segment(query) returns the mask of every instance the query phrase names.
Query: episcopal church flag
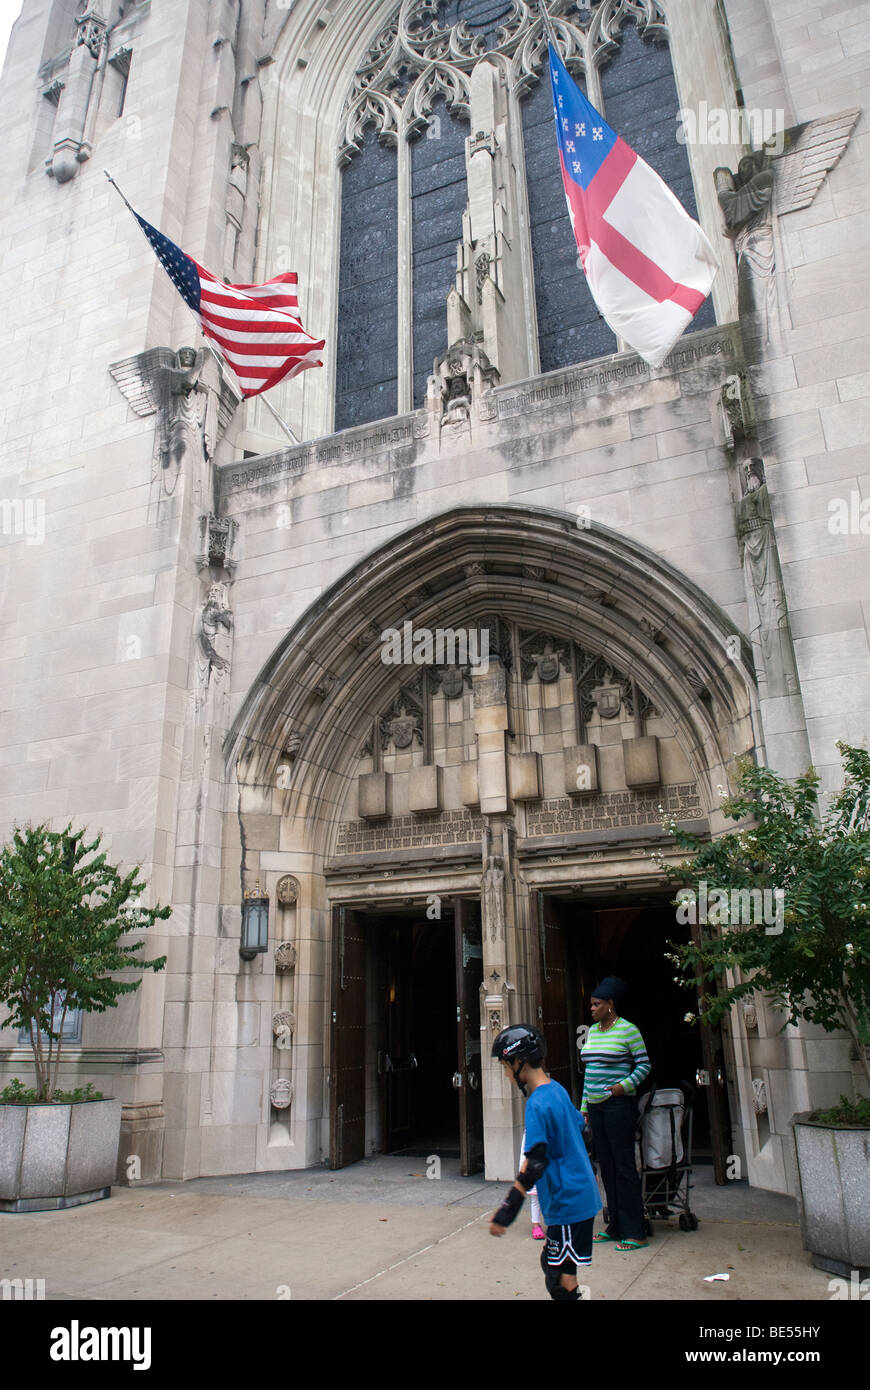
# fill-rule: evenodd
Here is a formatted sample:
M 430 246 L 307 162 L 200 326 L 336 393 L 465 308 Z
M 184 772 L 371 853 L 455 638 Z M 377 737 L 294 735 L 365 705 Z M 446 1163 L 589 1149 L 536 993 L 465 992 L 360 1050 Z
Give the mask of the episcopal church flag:
M 205 269 L 131 209 L 145 235 L 188 306 L 198 316 L 204 336 L 213 341 L 239 381 L 244 399 L 255 396 L 311 367 L 323 366 L 320 354 L 325 344 L 303 331 L 296 292 L 297 274 L 285 271 L 261 285 L 229 285 Z
M 607 124 L 575 84 L 552 42 L 548 51 L 563 182 L 573 229 L 587 281 L 598 309 L 614 333 L 627 342 L 650 366 L 659 366 L 703 304 L 711 288 L 718 265 L 713 248 L 698 223 L 691 218 L 665 183 Z

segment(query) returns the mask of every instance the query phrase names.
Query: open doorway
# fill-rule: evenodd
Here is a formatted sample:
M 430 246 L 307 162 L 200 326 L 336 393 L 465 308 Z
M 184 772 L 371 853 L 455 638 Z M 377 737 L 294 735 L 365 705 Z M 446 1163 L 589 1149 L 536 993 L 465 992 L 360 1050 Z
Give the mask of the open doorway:
M 590 1023 L 589 1000 L 596 985 L 607 975 L 620 976 L 629 988 L 622 1012 L 642 1033 L 652 1064 L 655 1083 L 660 1087 L 685 1081 L 695 1087 L 694 1160 L 720 1167 L 731 1146 L 720 1039 L 685 1018 L 697 1012 L 696 995 L 676 984 L 674 964 L 665 958 L 669 942 L 685 943 L 691 928 L 678 924 L 669 897 L 591 899 L 586 896 L 537 894 L 542 1007 L 544 1031 L 556 1068 L 553 1072 L 579 1104 L 583 1085 L 576 1039 Z M 707 1076 L 709 1085 L 696 1084 Z
M 330 1044 L 330 1167 L 338 1168 L 376 1151 L 460 1159 L 460 1172 L 471 1173 L 482 1165 L 483 1149 L 479 998 L 482 975 L 482 943 L 479 903 L 463 899 L 440 899 L 439 915 L 431 917 L 425 906 L 386 905 L 374 910 L 338 907 L 333 912 L 332 1025 Z
M 452 1077 L 456 1069 L 455 988 L 455 951 L 452 919 L 445 921 L 398 917 L 376 918 L 371 925 L 371 968 L 373 972 L 376 1016 L 373 1020 L 380 1044 L 377 1061 L 382 1119 L 380 1150 L 384 1152 L 459 1157 L 459 1117 Z

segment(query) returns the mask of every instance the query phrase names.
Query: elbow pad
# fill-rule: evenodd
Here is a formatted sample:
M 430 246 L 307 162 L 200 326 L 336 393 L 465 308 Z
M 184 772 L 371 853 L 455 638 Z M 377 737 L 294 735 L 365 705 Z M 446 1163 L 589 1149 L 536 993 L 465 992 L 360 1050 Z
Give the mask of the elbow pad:
M 506 1227 L 513 1222 L 523 1204 L 525 1197 L 512 1186 L 506 1197 L 492 1218 L 492 1223 Z
M 535 1186 L 547 1167 L 549 1162 L 546 1153 L 546 1143 L 540 1142 L 526 1153 L 526 1168 L 518 1174 L 517 1181 L 527 1193 Z

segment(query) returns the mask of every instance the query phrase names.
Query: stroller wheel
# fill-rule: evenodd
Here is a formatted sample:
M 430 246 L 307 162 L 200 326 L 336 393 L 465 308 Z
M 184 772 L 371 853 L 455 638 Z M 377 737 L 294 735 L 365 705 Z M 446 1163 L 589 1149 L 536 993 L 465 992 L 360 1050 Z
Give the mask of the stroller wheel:
M 645 1219 L 644 1224 L 644 1234 L 648 1237 L 653 1237 L 653 1229 L 651 1221 L 649 1219 Z
M 693 1231 L 697 1230 L 699 1223 L 697 1216 L 694 1213 L 690 1212 L 688 1214 L 689 1229 Z
M 681 1230 L 688 1231 L 692 1229 L 689 1219 L 688 1213 L 682 1212 L 679 1216 L 679 1226 Z

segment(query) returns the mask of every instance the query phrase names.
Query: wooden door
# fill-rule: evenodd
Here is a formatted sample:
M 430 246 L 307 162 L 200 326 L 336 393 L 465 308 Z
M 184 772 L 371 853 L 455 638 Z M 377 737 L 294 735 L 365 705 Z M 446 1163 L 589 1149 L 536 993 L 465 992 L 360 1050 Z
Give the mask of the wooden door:
M 724 1049 L 720 1028 L 700 1023 L 699 1028 L 703 1063 L 695 1078 L 700 1097 L 707 1101 L 714 1174 L 716 1184 L 724 1185 L 728 1182 L 727 1171 L 728 1159 L 732 1152 L 730 1112 L 728 1102 Z M 699 1003 L 710 990 L 699 977 L 698 984 Z M 700 937 L 700 928 L 695 923 L 692 927 L 693 940 L 697 943 Z
M 480 904 L 459 898 L 455 903 L 454 927 L 455 941 L 457 1054 L 457 1066 L 454 1078 L 459 1106 L 460 1146 L 460 1173 L 468 1176 L 482 1168 L 484 1153 L 480 1013 L 480 986 L 483 978 L 482 935 Z
M 576 1076 L 574 1027 L 573 1022 L 575 1011 L 571 993 L 568 943 L 560 903 L 539 891 L 532 899 L 532 978 L 537 997 L 537 1025 L 544 1034 L 547 1045 L 546 1069 L 550 1076 L 561 1084 L 576 1101 Z
M 330 1123 L 329 1168 L 337 1169 L 362 1159 L 365 1152 L 365 1130 L 366 958 L 363 914 L 343 906 L 334 906 L 332 912 L 331 1018 L 329 1067 Z

